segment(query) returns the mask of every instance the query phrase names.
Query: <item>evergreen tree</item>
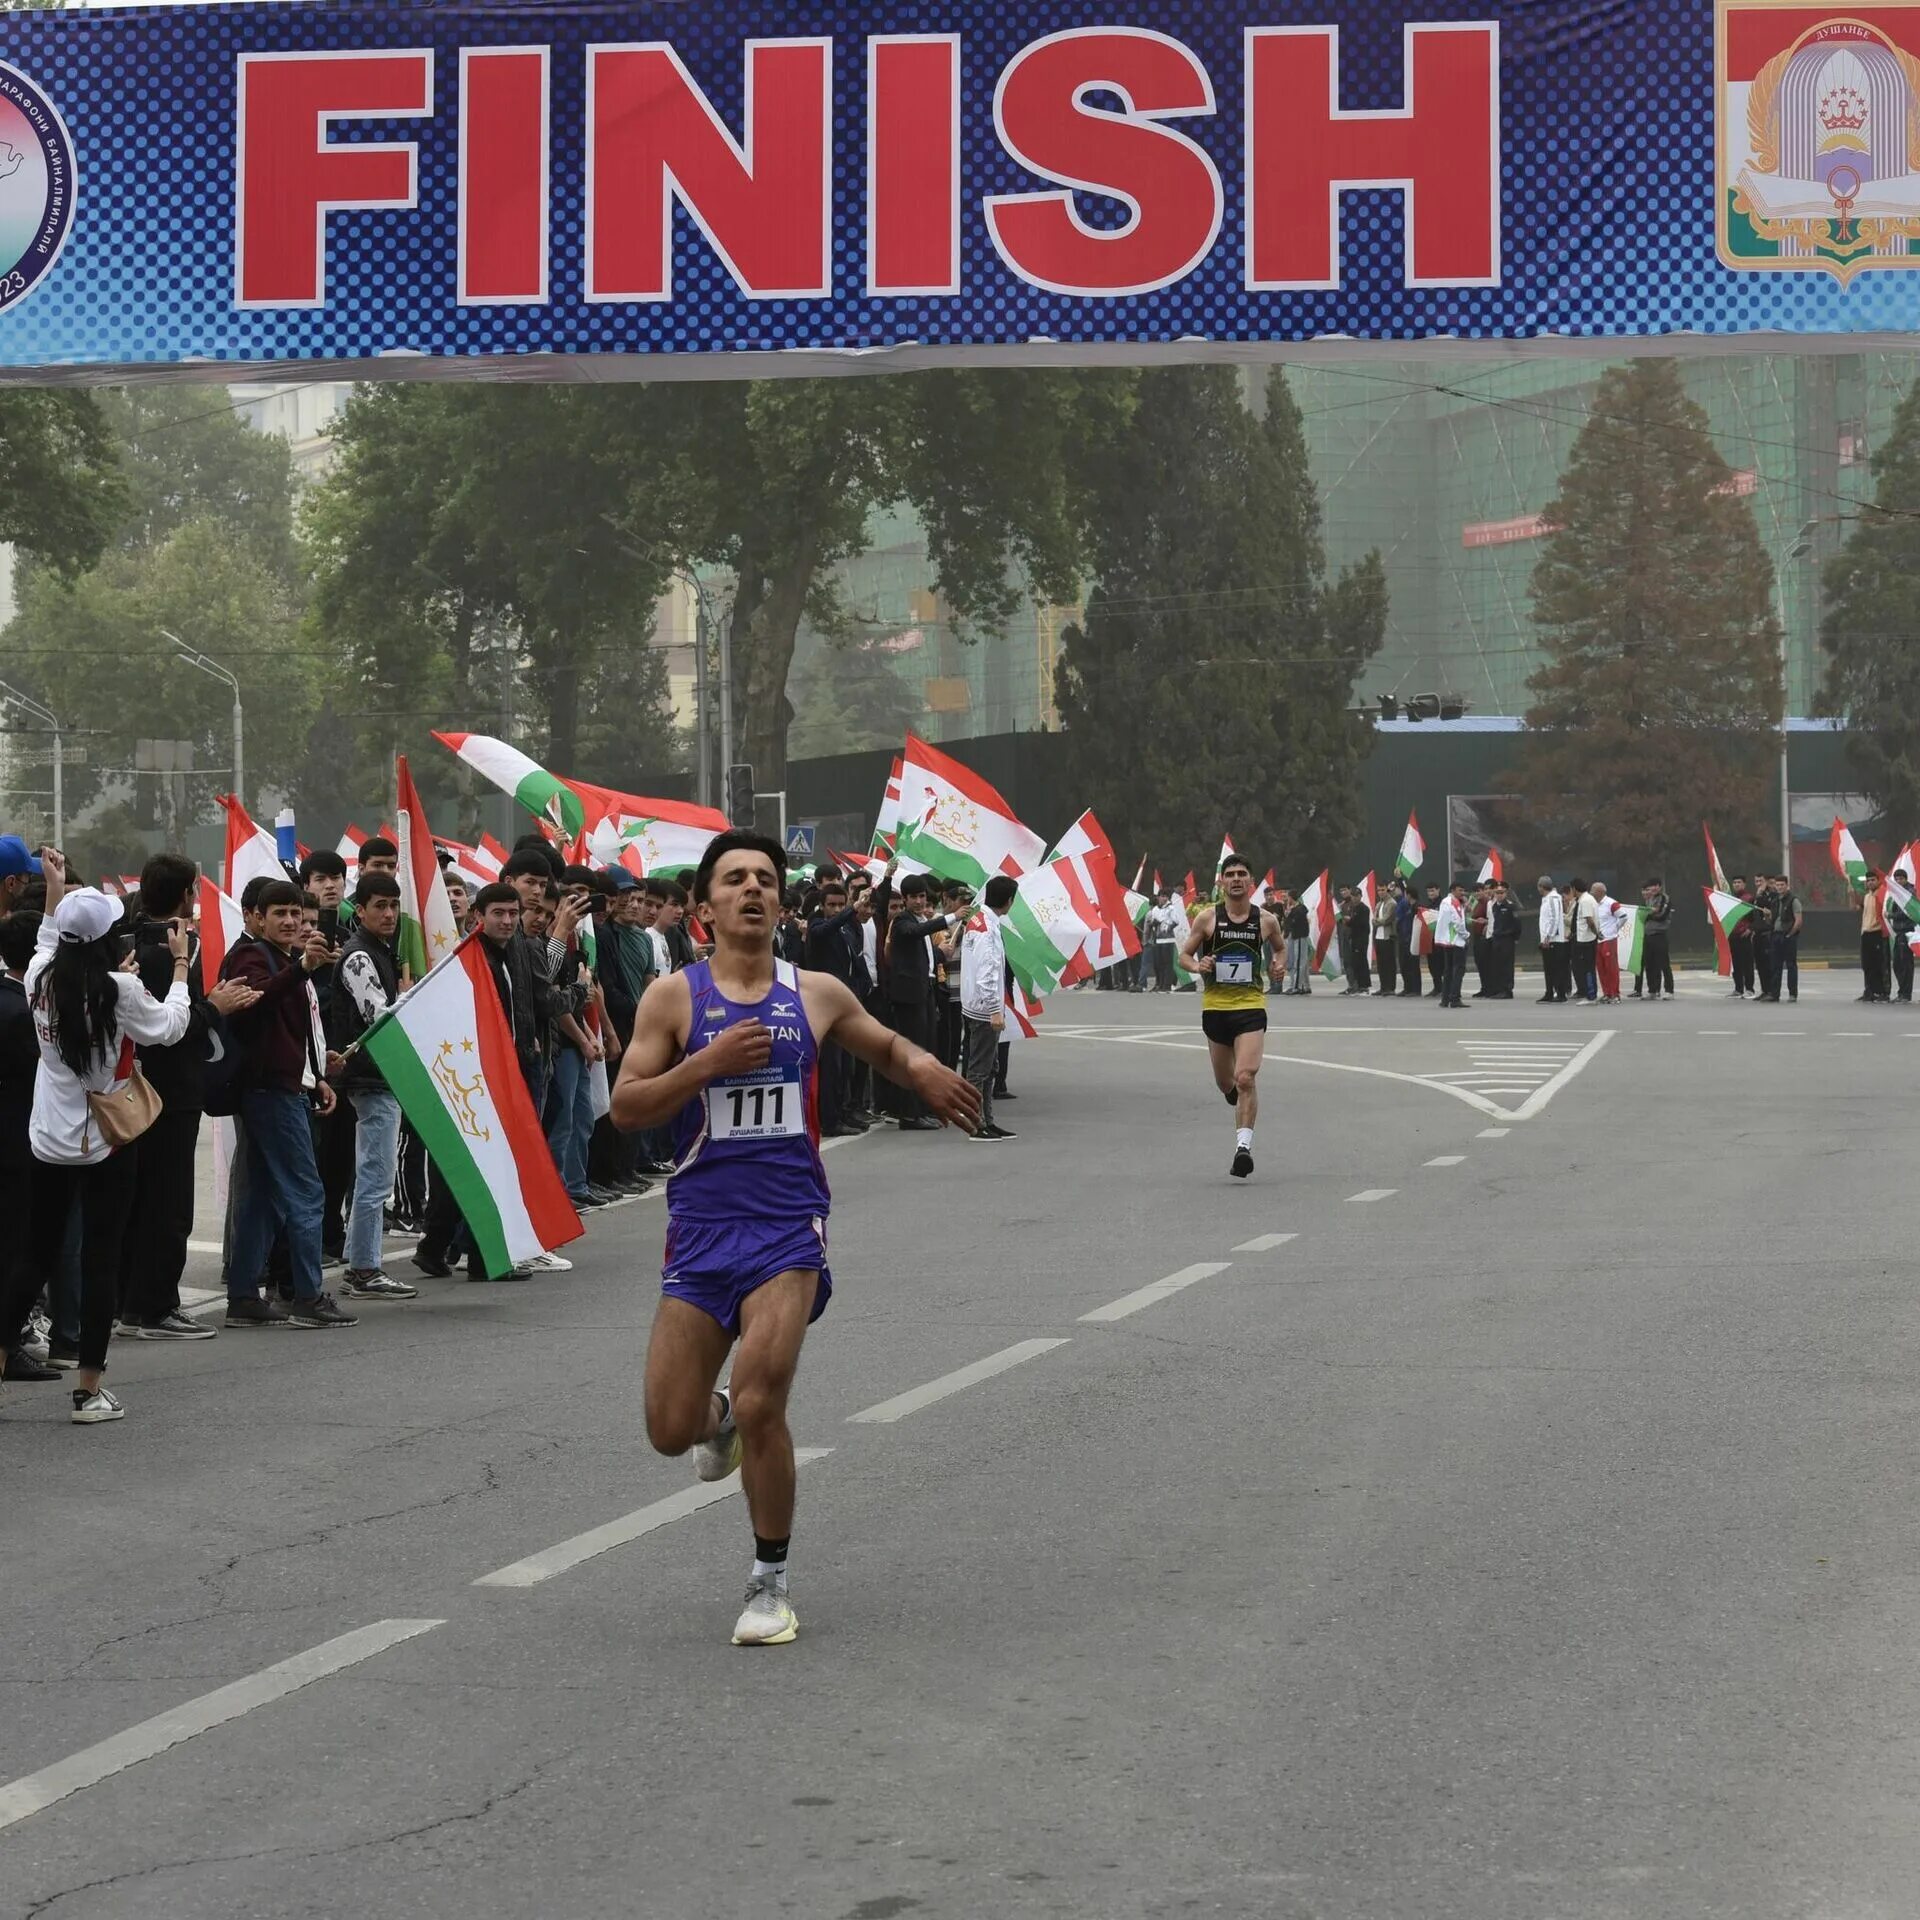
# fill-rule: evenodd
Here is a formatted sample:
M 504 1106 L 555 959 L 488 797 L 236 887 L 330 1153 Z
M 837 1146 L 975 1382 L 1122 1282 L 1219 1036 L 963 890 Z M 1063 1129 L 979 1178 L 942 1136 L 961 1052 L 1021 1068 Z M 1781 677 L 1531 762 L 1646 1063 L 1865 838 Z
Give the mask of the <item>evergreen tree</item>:
M 1920 382 L 1910 388 L 1896 411 L 1886 443 L 1872 457 L 1876 493 L 1840 552 L 1827 562 L 1823 578 L 1826 606 L 1820 640 L 1827 659 L 1819 710 L 1847 722 L 1849 753 L 1863 786 L 1901 837 L 1920 816 Z
M 1358 836 L 1368 727 L 1347 709 L 1355 677 L 1380 644 L 1386 617 L 1386 587 L 1377 554 L 1327 584 L 1318 503 L 1308 472 L 1300 417 L 1281 370 L 1269 375 L 1261 419 L 1246 410 L 1232 369 L 1178 366 L 1141 374 L 1134 415 L 1106 463 L 1095 522 L 1097 581 L 1083 624 L 1068 630 L 1056 680 L 1075 792 L 1090 801 L 1118 847 L 1151 849 L 1157 866 L 1209 874 L 1225 830 L 1259 867 L 1271 866 L 1301 885 Z
M 1532 607 L 1547 658 L 1529 680 L 1528 738 L 1514 777 L 1546 845 L 1578 859 L 1625 895 L 1665 865 L 1692 872 L 1702 822 L 1763 818 L 1775 788 L 1783 699 L 1772 569 L 1747 501 L 1731 489 L 1732 473 L 1712 443 L 1704 410 L 1687 398 L 1671 360 L 1644 359 L 1605 372 L 1546 517 L 1553 528 L 1531 582 Z

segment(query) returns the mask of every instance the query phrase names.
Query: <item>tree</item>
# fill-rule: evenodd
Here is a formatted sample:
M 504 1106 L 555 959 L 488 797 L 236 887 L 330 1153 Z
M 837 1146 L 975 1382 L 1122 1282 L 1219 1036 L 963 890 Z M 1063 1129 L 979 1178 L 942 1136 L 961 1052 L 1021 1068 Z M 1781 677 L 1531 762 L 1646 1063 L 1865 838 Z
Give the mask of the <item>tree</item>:
M 1827 660 L 1818 710 L 1846 721 L 1849 753 L 1862 785 L 1892 822 L 1920 819 L 1920 562 L 1920 383 L 1914 384 L 1896 410 L 1886 442 L 1873 456 L 1874 498 L 1840 552 L 1828 561 L 1822 574 L 1826 608 L 1820 638 Z
M 1554 527 L 1532 577 L 1531 599 L 1546 659 L 1528 681 L 1527 740 L 1515 778 L 1547 840 L 1595 864 L 1611 863 L 1625 886 L 1697 849 L 1701 820 L 1753 816 L 1766 806 L 1777 768 L 1783 699 L 1772 571 L 1749 506 L 1711 440 L 1705 411 L 1687 398 L 1672 361 L 1646 358 L 1604 374 L 1545 519 Z
M 1224 829 L 1259 866 L 1272 865 L 1300 884 L 1358 834 L 1361 774 L 1369 742 L 1365 723 L 1347 711 L 1353 681 L 1384 635 L 1387 590 L 1377 554 L 1329 584 L 1299 413 L 1280 369 L 1269 376 L 1262 419 L 1246 410 L 1232 369 L 1178 366 L 1142 374 L 1132 421 L 1109 451 L 1097 509 L 1096 585 L 1083 623 L 1068 630 L 1056 680 L 1073 775 L 1118 846 L 1152 848 L 1159 865 L 1210 872 Z
M 132 801 L 101 815 L 95 834 L 69 833 L 70 848 L 86 870 L 102 861 L 124 867 L 133 818 L 151 814 L 158 789 L 133 774 L 139 738 L 191 740 L 197 767 L 227 769 L 231 763 L 230 692 L 214 678 L 179 663 L 168 629 L 239 676 L 246 701 L 249 763 L 264 782 L 287 788 L 305 752 L 307 723 L 315 704 L 315 662 L 299 645 L 300 588 L 292 539 L 292 474 L 285 444 L 254 433 L 204 387 L 156 386 L 106 394 L 100 403 L 125 496 L 109 546 L 93 570 L 68 583 L 52 565 L 28 566 L 19 579 L 19 611 L 0 644 L 0 673 L 61 715 L 89 762 L 67 777 L 68 815 L 78 816 L 119 778 L 132 783 Z M 190 784 L 189 817 L 211 817 L 214 794 L 231 783 L 229 773 L 216 771 Z
M 432 724 L 534 737 L 537 754 L 565 773 L 631 787 L 640 769 L 678 761 L 666 699 L 665 661 L 649 649 L 654 604 L 690 540 L 686 521 L 696 490 L 658 394 L 649 386 L 524 388 L 395 385 L 362 389 L 337 429 L 338 464 L 309 502 L 302 529 L 315 578 L 314 628 L 338 649 L 337 679 L 328 697 L 344 713 L 360 708 L 389 716 L 360 735 L 362 757 L 383 762 Z
M 731 572 L 736 586 L 729 618 L 740 750 L 767 791 L 784 784 L 791 708 L 786 685 L 801 619 L 832 633 L 843 625 L 832 582 L 836 563 L 862 549 L 873 510 L 908 503 L 924 525 L 937 586 L 951 609 L 977 635 L 996 634 L 1029 588 L 1046 601 L 1071 599 L 1088 549 L 1093 475 L 1115 424 L 1127 411 L 1132 379 L 1124 374 L 1008 371 L 927 373 L 884 378 L 762 382 L 744 386 L 691 383 L 667 391 L 668 400 L 691 409 L 683 442 L 699 456 L 706 513 L 698 553 Z
M 126 496 L 112 437 L 98 400 L 76 389 L 0 389 L 0 542 L 12 543 L 24 556 L 66 580 L 76 576 L 100 557 L 125 506 Z

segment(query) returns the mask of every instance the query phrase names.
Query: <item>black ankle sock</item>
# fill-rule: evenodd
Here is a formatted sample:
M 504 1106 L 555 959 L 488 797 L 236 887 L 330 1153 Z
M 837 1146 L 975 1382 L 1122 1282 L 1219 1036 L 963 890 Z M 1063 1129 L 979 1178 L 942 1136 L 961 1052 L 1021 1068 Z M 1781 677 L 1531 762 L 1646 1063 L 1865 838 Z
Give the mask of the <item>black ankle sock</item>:
M 766 1539 L 755 1534 L 755 1556 L 757 1561 L 773 1566 L 784 1566 L 788 1558 L 791 1536 L 773 1540 Z

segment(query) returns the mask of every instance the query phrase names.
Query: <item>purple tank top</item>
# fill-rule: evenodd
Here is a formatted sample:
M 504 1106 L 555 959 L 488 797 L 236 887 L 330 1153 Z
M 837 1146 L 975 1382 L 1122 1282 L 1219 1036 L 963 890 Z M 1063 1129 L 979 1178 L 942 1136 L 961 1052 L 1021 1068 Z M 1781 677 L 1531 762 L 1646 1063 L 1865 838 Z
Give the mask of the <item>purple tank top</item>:
M 830 1197 L 820 1153 L 817 1102 L 818 1054 L 792 963 L 776 960 L 774 986 L 758 1004 L 742 1005 L 726 999 L 715 986 L 707 961 L 684 969 L 692 1003 L 686 1055 L 697 1053 L 733 1024 L 757 1017 L 773 1034 L 771 1060 L 757 1072 L 715 1080 L 674 1121 L 675 1169 L 667 1192 L 670 1217 L 719 1224 L 742 1217 L 797 1220 L 828 1215 Z

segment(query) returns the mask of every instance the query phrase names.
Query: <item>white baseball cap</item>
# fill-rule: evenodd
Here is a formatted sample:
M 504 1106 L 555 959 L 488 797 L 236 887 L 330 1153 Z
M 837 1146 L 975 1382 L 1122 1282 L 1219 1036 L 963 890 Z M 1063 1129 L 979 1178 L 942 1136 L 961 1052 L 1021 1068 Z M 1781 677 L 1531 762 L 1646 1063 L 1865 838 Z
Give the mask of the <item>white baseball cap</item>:
M 94 888 L 81 888 L 67 893 L 55 907 L 52 917 L 56 931 L 63 941 L 76 944 L 87 944 L 103 938 L 121 919 L 124 911 L 124 901 Z

